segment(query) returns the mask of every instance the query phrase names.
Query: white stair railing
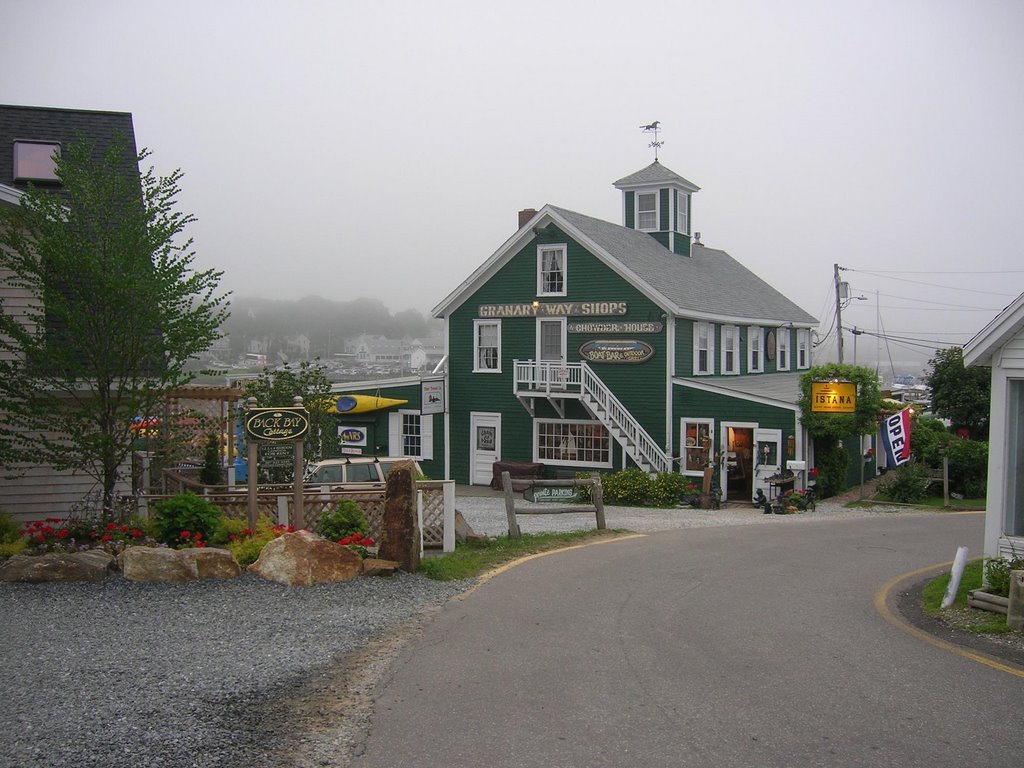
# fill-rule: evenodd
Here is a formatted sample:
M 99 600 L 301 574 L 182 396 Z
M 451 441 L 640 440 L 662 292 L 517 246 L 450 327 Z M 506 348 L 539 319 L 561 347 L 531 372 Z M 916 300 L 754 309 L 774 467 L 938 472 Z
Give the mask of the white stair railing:
M 582 363 L 581 391 L 582 399 L 623 446 L 636 463 L 647 471 L 662 472 L 671 471 L 671 458 L 667 455 L 601 379 L 595 375 L 588 365 Z

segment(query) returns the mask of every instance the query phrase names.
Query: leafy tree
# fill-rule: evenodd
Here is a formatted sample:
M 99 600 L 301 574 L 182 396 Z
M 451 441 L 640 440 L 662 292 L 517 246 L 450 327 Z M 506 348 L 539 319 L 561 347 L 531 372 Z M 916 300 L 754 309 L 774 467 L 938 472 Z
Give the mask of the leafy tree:
M 802 422 L 815 442 L 815 454 L 819 468 L 818 485 L 823 497 L 831 496 L 844 488 L 848 458 L 840 443 L 843 438 L 873 433 L 877 428 L 882 401 L 877 374 L 870 368 L 846 364 L 830 363 L 809 369 L 800 379 Z M 829 381 L 834 380 L 853 382 L 857 388 L 855 411 L 850 414 L 812 413 L 812 383 L 816 381 Z
M 324 454 L 325 447 L 332 456 L 337 440 L 336 422 L 329 410 L 333 402 L 331 396 L 331 384 L 326 375 L 325 367 L 318 362 L 303 362 L 296 366 L 273 372 L 265 367 L 256 379 L 246 382 L 244 388 L 248 397 L 255 397 L 257 407 L 281 407 L 292 406 L 294 396 L 301 396 L 310 417 L 310 428 L 303 441 L 303 458 L 307 465 L 318 461 Z M 267 472 L 260 470 L 260 482 L 285 482 L 291 480 L 293 472 L 292 468 L 283 468 L 279 471 Z
M 944 350 L 937 350 L 935 356 L 929 362 L 932 370 L 926 379 L 932 393 L 932 409 L 938 416 L 949 419 L 955 428 L 968 428 L 973 439 L 988 440 L 991 375 L 989 369 L 984 367 L 965 368 L 963 361 L 963 350 L 959 347 L 952 347 Z
M 155 413 L 166 392 L 192 380 L 185 362 L 212 346 L 227 315 L 227 294 L 216 294 L 222 272 L 193 270 L 192 240 L 182 236 L 195 217 L 175 210 L 182 171 L 158 177 L 151 168 L 140 177 L 138 168 L 149 152 L 134 155 L 119 135 L 102 152 L 82 137 L 56 159 L 58 191 L 29 186 L 18 206 L 0 210 L 0 270 L 9 284 L 30 299 L 22 311 L 0 311 L 0 463 L 12 474 L 25 462 L 81 471 L 95 478 L 102 487 L 104 513 L 111 513 L 120 472 L 132 445 L 131 419 Z

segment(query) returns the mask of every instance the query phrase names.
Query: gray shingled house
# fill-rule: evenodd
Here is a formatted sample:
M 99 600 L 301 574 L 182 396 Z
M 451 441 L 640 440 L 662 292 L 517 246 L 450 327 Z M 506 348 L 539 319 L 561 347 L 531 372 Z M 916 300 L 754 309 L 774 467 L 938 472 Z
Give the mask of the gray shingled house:
M 623 224 L 610 223 L 552 205 L 520 211 L 517 231 L 432 312 L 445 323 L 448 405 L 444 427 L 444 475 L 471 484 L 490 484 L 495 461 L 540 464 L 547 476 L 637 466 L 649 471 L 679 471 L 699 482 L 707 465 L 714 466 L 721 494 L 735 501 L 746 501 L 789 461 L 804 484 L 810 448 L 798 417 L 799 375 L 811 366 L 811 331 L 817 320 L 724 251 L 704 246 L 694 228 L 692 201 L 699 187 L 656 162 L 614 183 L 622 196 Z
M 53 155 L 80 138 L 91 140 L 99 151 L 103 151 L 116 134 L 120 133 L 128 144 L 128 157 L 136 156 L 135 137 L 131 113 L 0 105 L 0 206 L 17 206 L 29 184 L 37 185 L 61 196 L 62 190 L 55 175 Z M 23 467 L 25 473 L 13 479 L 5 478 L 0 470 L 0 508 L 23 518 L 37 518 L 49 515 L 62 515 L 97 487 L 96 481 L 87 475 L 66 471 L 58 471 L 46 466 Z M 0 311 L 15 315 L 24 314 L 25 308 L 40 300 L 24 289 L 13 285 L 8 274 L 0 274 Z M 138 176 L 138 168 L 133 163 L 125 171 Z

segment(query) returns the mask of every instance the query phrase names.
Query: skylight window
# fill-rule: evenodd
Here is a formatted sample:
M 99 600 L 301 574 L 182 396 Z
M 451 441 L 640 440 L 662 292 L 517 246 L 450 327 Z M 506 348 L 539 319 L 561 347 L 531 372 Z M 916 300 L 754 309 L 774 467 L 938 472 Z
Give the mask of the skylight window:
M 51 142 L 14 141 L 14 181 L 55 182 L 59 181 L 56 172 L 55 158 L 60 156 L 60 144 Z

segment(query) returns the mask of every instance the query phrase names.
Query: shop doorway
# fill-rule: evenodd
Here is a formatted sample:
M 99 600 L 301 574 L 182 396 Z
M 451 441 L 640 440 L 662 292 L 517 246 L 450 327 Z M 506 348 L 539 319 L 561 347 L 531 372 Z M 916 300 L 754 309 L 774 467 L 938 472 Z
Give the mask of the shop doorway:
M 754 432 L 757 426 L 753 423 L 737 423 L 723 422 L 721 426 L 722 463 L 721 470 L 722 493 L 726 501 L 747 502 L 752 501 L 754 490 Z
M 489 485 L 492 479 L 494 462 L 500 460 L 501 431 L 501 413 L 471 413 L 470 456 L 470 485 Z

